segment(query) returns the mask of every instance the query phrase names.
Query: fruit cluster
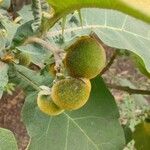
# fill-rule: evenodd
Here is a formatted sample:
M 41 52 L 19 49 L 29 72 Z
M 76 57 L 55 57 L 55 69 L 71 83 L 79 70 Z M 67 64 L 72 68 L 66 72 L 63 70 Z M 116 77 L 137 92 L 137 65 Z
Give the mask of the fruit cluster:
M 96 39 L 89 36 L 82 36 L 73 44 L 68 48 L 66 50 L 66 56 L 63 62 L 67 73 L 68 73 L 67 77 L 65 79 L 61 79 L 54 83 L 51 89 L 51 94 L 49 95 L 43 95 L 39 94 L 37 99 L 37 103 L 40 110 L 45 113 L 49 115 L 56 115 L 60 114 L 65 110 L 69 110 L 69 111 L 78 109 L 82 107 L 88 100 L 90 95 L 91 87 L 90 79 L 94 78 L 95 77 L 101 72 L 105 65 L 106 61 L 106 56 L 105 51 L 98 41 Z

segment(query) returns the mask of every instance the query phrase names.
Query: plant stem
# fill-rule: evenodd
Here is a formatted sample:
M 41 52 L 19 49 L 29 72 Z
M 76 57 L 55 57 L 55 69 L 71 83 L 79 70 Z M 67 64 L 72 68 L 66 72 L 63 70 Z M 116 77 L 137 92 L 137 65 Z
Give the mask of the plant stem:
M 62 61 L 64 58 L 65 54 L 63 49 L 60 49 L 53 45 L 39 38 L 35 37 L 31 37 L 29 38 L 28 38 L 24 44 L 33 43 L 37 43 L 44 47 L 45 48 L 53 53 L 55 61 L 55 66 L 56 72 L 60 72 L 62 65 Z
M 115 58 L 116 60 L 117 54 L 117 52 L 116 49 L 112 56 L 110 60 L 105 67 L 100 73 L 100 75 L 104 74 L 111 66 L 114 62 Z
M 146 95 L 150 95 L 150 91 L 148 90 L 146 90 L 134 89 L 127 86 L 122 86 L 108 83 L 106 84 L 108 88 L 109 86 L 109 88 L 118 90 L 127 92 L 131 95 L 132 94 L 139 94 Z
M 34 43 L 38 43 L 39 44 L 45 48 L 50 51 L 54 54 L 60 52 L 64 51 L 63 50 L 58 48 L 51 44 L 47 42 L 42 39 L 35 37 L 29 37 L 25 42 L 24 44 Z

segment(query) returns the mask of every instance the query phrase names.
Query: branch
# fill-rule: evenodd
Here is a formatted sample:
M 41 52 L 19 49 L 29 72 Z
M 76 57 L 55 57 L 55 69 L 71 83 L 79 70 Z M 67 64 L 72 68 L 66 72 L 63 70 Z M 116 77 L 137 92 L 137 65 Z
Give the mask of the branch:
M 62 52 L 63 50 L 58 48 L 55 46 L 47 42 L 42 39 L 35 37 L 29 37 L 25 42 L 24 44 L 36 43 L 39 44 L 45 48 L 50 51 L 54 54 L 55 53 Z
M 62 61 L 64 58 L 65 54 L 63 49 L 59 49 L 59 48 L 41 39 L 36 37 L 31 37 L 27 39 L 24 44 L 35 43 L 39 44 L 48 50 L 53 53 L 55 61 L 55 66 L 56 72 L 60 72 L 62 65 Z
M 127 86 L 122 86 L 108 83 L 106 84 L 108 88 L 109 86 L 109 88 L 118 90 L 127 92 L 128 93 L 131 95 L 132 94 L 139 94 L 146 95 L 150 95 L 150 91 L 148 90 L 147 90 L 133 89 Z
M 116 58 L 117 56 L 117 52 L 116 50 L 113 54 L 113 55 L 110 60 L 105 67 L 100 73 L 100 75 L 104 74 L 111 66 Z

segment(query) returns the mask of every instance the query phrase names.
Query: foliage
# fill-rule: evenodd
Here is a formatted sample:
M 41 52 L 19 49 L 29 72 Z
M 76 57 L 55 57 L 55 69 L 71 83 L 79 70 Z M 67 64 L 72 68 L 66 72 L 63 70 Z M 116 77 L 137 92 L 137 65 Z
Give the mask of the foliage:
M 81 41 L 79 48 L 83 52 L 80 56 L 76 57 L 78 53 L 69 60 L 74 60 L 75 64 L 72 69 L 76 68 L 83 72 L 84 68 L 92 72 L 94 78 L 103 69 L 109 69 L 104 67 L 105 61 L 105 55 L 102 59 L 98 53 L 93 54 L 91 50 L 89 55 L 87 49 L 80 37 L 86 36 L 95 39 L 99 45 L 103 43 L 113 48 L 126 50 L 135 54 L 140 71 L 149 77 L 150 67 L 150 38 L 149 34 L 150 28 L 150 2 L 147 0 L 140 1 L 118 0 L 81 0 L 65 0 L 61 1 L 57 0 L 32 0 L 32 4 L 27 5 L 22 8 L 14 8 L 10 0 L 0 1 L 0 99 L 4 92 L 11 94 L 15 86 L 22 88 L 26 94 L 25 103 L 23 107 L 22 114 L 23 121 L 27 128 L 30 139 L 27 149 L 32 150 L 44 150 L 51 149 L 58 150 L 62 149 L 69 150 L 97 150 L 101 149 L 108 150 L 121 150 L 129 143 L 134 140 L 137 150 L 146 150 L 150 149 L 149 140 L 149 122 L 145 122 L 149 112 L 149 107 L 145 109 L 145 103 L 141 105 L 140 101 L 135 102 L 144 107 L 140 107 L 141 111 L 137 114 L 131 111 L 135 104 L 131 102 L 129 96 L 125 102 L 124 107 L 120 110 L 121 114 L 125 118 L 120 118 L 119 111 L 114 98 L 110 92 L 103 79 L 99 75 L 95 78 L 91 80 L 92 86 L 90 87 L 85 81 L 86 79 L 82 79 L 78 76 L 73 80 L 84 81 L 86 84 L 87 91 L 82 89 L 78 90 L 75 89 L 81 88 L 78 83 L 71 83 L 66 89 L 65 84 L 56 91 L 55 95 L 59 94 L 68 98 L 64 101 L 71 100 L 80 101 L 85 95 L 87 103 L 78 110 L 71 111 L 61 110 L 61 114 L 54 116 L 48 112 L 50 104 L 55 104 L 53 90 L 55 85 L 64 80 L 69 80 L 71 75 L 66 67 L 64 58 L 68 53 L 67 49 L 71 49 L 76 41 Z M 9 149 L 16 150 L 17 146 L 15 139 L 10 131 L 0 128 L 0 149 L 5 150 Z M 52 102 L 45 99 L 41 102 L 37 97 L 41 93 L 52 98 Z M 96 58 L 103 63 L 102 67 L 98 67 L 99 63 L 93 66 L 98 68 L 93 71 L 91 66 Z M 129 88 L 135 88 L 133 85 L 127 84 Z M 84 66 L 80 66 L 83 59 L 84 59 Z M 51 74 L 50 66 L 52 66 L 53 73 Z M 75 97 L 71 94 L 77 91 Z M 144 99 L 135 95 L 137 99 Z M 89 95 L 89 89 L 91 89 L 90 98 Z M 86 40 L 91 47 L 93 42 L 91 44 Z M 92 77 L 82 76 L 86 78 Z M 17 4 L 17 1 L 12 2 Z M 124 131 L 122 126 L 125 126 Z M 119 117 L 121 121 L 118 121 Z

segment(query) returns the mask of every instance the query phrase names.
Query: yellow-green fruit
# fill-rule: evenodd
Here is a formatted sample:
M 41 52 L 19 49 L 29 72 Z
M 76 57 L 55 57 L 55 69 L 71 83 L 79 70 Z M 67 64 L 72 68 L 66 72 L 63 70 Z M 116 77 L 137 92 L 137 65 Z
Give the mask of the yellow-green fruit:
M 37 102 L 39 108 L 43 113 L 53 116 L 61 114 L 64 110 L 60 108 L 55 104 L 50 96 L 46 95 L 38 95 Z
M 95 39 L 89 36 L 84 36 L 82 37 L 81 37 L 72 45 L 68 48 L 66 50 L 67 52 L 65 60 L 65 65 L 69 74 L 73 77 L 81 77 L 90 79 L 93 78 L 99 74 L 105 66 L 106 60 L 106 56 L 105 51 L 98 41 Z
M 74 78 L 71 78 L 67 79 L 63 79 L 55 83 L 52 88 L 52 92 L 51 95 L 54 102 L 57 105 L 61 108 L 67 110 L 75 110 L 81 108 L 88 100 L 90 95 L 91 87 L 90 81 L 88 79 L 86 80 L 78 79 Z
M 147 121 L 148 120 L 144 121 L 144 128 L 147 134 L 150 136 L 150 119 Z
M 19 64 L 20 64 L 24 66 L 29 66 L 31 62 L 31 58 L 29 54 L 25 53 L 20 53 L 17 57 L 19 60 Z

